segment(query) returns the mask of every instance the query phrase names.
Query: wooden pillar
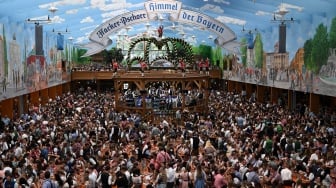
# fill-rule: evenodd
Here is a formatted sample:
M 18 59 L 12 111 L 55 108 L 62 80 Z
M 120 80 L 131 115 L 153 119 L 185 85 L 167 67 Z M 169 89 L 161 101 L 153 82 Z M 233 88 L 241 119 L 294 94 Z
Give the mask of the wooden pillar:
M 101 81 L 100 80 L 96 80 L 97 90 L 98 93 L 100 93 L 101 87 Z
M 114 92 L 115 100 L 114 98 L 115 103 L 115 107 L 114 105 L 115 110 L 119 112 L 120 108 L 119 94 L 121 93 L 119 93 L 121 90 L 120 86 L 124 84 L 122 82 L 115 79 L 114 80 Z
M 13 99 L 11 98 L 6 100 L 1 101 L 0 106 L 0 110 L 2 118 L 3 117 L 7 116 L 7 117 L 12 119 L 13 117 Z
M 62 85 L 57 85 L 56 88 L 56 96 L 61 96 L 63 93 L 62 89 Z
M 56 87 L 54 86 L 49 88 L 48 89 L 48 94 L 50 99 L 55 99 L 57 95 L 56 94 Z
M 68 82 L 63 84 L 62 85 L 62 92 L 65 93 L 69 92 L 70 90 L 70 82 Z
M 287 106 L 289 110 L 294 110 L 294 109 L 296 105 L 296 91 L 292 90 L 288 90 L 288 96 L 287 98 L 288 102 Z
M 257 101 L 260 102 L 264 102 L 264 98 L 265 90 L 264 86 L 257 85 L 256 98 Z
M 320 108 L 320 95 L 314 94 L 315 93 L 310 93 L 309 106 L 310 110 L 315 113 L 315 114 L 319 112 Z
M 182 106 L 182 113 L 185 108 L 185 96 L 186 92 L 185 94 L 186 90 L 186 82 L 184 79 L 181 84 L 182 86 L 182 100 L 183 100 L 182 104 L 181 108 Z
M 249 98 L 250 98 L 253 92 L 254 92 L 253 89 L 253 85 L 248 83 L 246 83 L 245 86 L 246 90 L 245 88 L 246 92 L 246 97 Z
M 227 80 L 227 88 L 228 92 L 233 92 L 235 89 L 235 84 L 236 82 L 229 80 Z
M 39 96 L 39 91 L 35 91 L 35 92 L 30 93 L 30 105 L 36 106 L 39 106 L 40 102 L 39 103 L 40 94 Z M 31 107 L 33 106 L 29 106 Z
M 203 96 L 203 114 L 206 114 L 208 111 L 208 101 L 210 93 L 209 90 L 209 80 L 210 82 L 209 78 L 207 78 L 203 80 L 204 84 L 204 86 L 203 86 L 205 89 L 205 99 Z M 199 88 L 200 90 L 203 88 Z
M 48 89 L 47 87 L 46 89 L 40 90 L 40 97 L 41 101 L 40 101 L 42 105 L 44 105 L 48 102 L 49 98 L 49 94 Z
M 273 104 L 277 104 L 278 102 L 278 101 L 280 90 L 279 88 L 271 87 L 271 101 Z
M 29 94 L 25 94 L 24 96 L 23 94 L 24 106 L 24 112 L 28 112 L 29 111 L 29 107 L 30 99 Z
M 16 120 L 15 119 L 20 117 L 20 107 L 19 96 L 16 97 L 12 99 L 13 103 L 12 105 L 13 109 L 12 112 L 13 116 L 12 114 L 12 119 Z

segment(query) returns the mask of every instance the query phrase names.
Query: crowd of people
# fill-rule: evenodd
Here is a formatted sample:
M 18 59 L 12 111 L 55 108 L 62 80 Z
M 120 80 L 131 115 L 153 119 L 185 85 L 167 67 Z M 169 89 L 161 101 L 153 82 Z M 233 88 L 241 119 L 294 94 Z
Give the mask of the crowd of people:
M 335 126 L 336 116 L 335 112 L 324 110 L 314 114 L 307 108 L 297 111 L 292 111 L 281 105 L 269 103 L 261 103 L 234 92 L 210 91 L 208 113 L 183 111 L 184 115 L 180 122 L 175 119 L 162 119 L 156 122 L 142 119 L 141 115 L 117 111 L 113 108 L 115 103 L 113 93 L 109 92 L 98 92 L 88 88 L 82 92 L 67 93 L 50 100 L 46 105 L 30 107 L 30 111 L 14 120 L 1 115 L 0 128 L 0 176 L 3 187 L 40 187 L 44 188 L 71 187 L 103 188 L 112 187 L 124 188 L 131 187 L 183 188 L 226 187 L 321 187 L 336 188 L 335 143 Z

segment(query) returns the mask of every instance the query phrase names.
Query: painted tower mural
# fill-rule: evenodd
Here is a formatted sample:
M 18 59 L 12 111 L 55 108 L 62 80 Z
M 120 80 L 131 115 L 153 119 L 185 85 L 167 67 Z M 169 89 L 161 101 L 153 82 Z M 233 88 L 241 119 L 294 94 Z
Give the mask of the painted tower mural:
M 290 59 L 289 52 L 279 52 L 279 43 L 274 43 L 274 50 L 265 50 L 262 46 L 265 41 L 257 38 L 262 36 L 257 34 L 252 45 L 249 44 L 250 38 L 244 39 L 240 42 L 248 44 L 241 47 L 240 52 L 242 53 L 236 59 L 235 56 L 231 56 L 232 60 L 232 72 L 230 73 L 224 70 L 224 74 L 227 79 L 232 80 L 241 81 L 275 87 L 300 91 L 307 93 L 314 93 L 332 96 L 336 96 L 336 18 L 333 18 L 328 31 L 327 26 L 322 23 L 318 25 L 312 38 L 306 40 L 303 46 L 299 46 L 293 57 Z

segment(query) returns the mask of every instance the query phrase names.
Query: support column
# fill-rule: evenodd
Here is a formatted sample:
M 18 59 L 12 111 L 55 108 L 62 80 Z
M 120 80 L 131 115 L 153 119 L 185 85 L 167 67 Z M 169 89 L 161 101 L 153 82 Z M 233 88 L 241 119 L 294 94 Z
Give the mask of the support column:
M 62 85 L 57 85 L 56 88 L 56 96 L 61 96 L 62 94 Z
M 35 92 L 30 93 L 30 105 L 37 106 L 39 106 L 40 102 L 39 103 L 40 94 L 39 96 L 39 91 L 35 91 Z
M 278 101 L 280 90 L 279 88 L 271 87 L 271 102 L 274 104 L 278 104 Z
M 294 110 L 296 106 L 296 91 L 294 90 L 288 90 L 288 109 L 290 110 Z
M 320 106 L 320 95 L 314 94 L 315 93 L 310 93 L 309 106 L 310 110 L 315 113 L 315 114 L 319 112 L 320 108 L 319 110 Z
M 233 92 L 235 89 L 235 84 L 236 82 L 229 80 L 227 80 L 227 91 L 229 92 Z
M 62 91 L 65 93 L 69 92 L 71 87 L 70 84 L 70 82 L 66 83 L 65 82 L 62 86 Z
M 12 98 L 10 99 L 9 99 L 1 101 L 0 108 L 1 116 L 4 117 L 6 116 L 12 119 L 13 117 L 13 105 L 14 103 Z
M 241 82 L 236 82 L 236 86 L 235 89 L 236 93 L 241 94 L 241 92 L 243 89 L 243 84 L 246 84 Z
M 264 102 L 264 100 L 265 88 L 263 86 L 257 85 L 256 100 L 259 102 Z
M 56 97 L 56 87 L 55 86 L 53 87 L 48 88 L 48 94 L 50 99 L 55 99 Z
M 98 93 L 102 92 L 100 91 L 101 89 L 101 81 L 100 80 L 96 80 L 97 90 Z
M 245 84 L 246 90 L 246 96 L 248 100 L 251 96 L 253 92 L 253 88 L 252 84 L 247 83 Z
M 49 97 L 48 88 L 41 90 L 40 93 L 41 104 L 43 105 L 47 103 L 49 99 Z

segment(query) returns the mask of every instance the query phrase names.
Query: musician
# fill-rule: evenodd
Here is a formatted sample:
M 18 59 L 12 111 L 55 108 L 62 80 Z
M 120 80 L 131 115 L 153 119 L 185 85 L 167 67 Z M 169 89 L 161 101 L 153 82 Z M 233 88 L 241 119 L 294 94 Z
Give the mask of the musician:
M 183 78 L 185 75 L 185 68 L 186 66 L 184 61 L 182 58 L 179 60 L 179 64 L 182 74 Z
M 209 75 L 209 69 L 210 63 L 209 58 L 206 58 L 206 59 L 203 65 L 203 71 L 205 71 L 206 75 Z
M 203 72 L 203 68 L 204 62 L 203 58 L 199 61 L 198 65 L 200 73 L 201 75 Z
M 163 27 L 161 24 L 158 29 L 158 36 L 161 38 L 163 35 Z
M 117 73 L 119 66 L 118 62 L 114 59 L 112 62 L 113 74 L 113 76 L 117 75 Z
M 143 78 L 144 76 L 144 72 L 147 67 L 147 65 L 145 61 L 141 61 L 140 63 L 141 75 Z

